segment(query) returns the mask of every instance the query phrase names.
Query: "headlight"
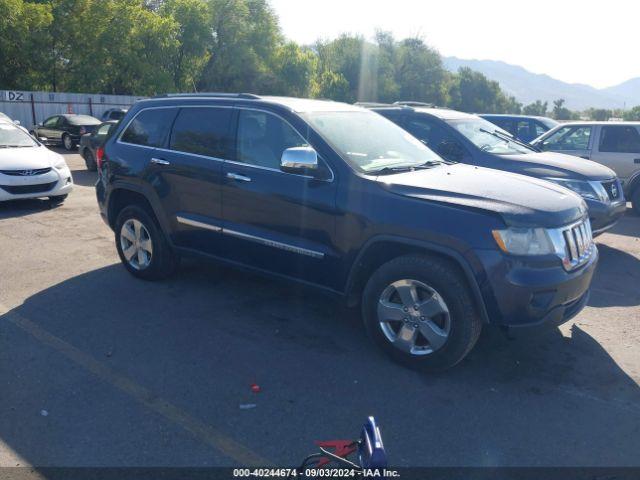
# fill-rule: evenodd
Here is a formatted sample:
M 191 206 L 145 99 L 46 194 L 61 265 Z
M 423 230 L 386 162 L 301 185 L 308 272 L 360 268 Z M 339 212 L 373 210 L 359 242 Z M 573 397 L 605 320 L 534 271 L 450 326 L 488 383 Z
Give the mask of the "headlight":
M 515 255 L 543 255 L 556 253 L 556 248 L 553 243 L 547 230 L 543 228 L 510 228 L 503 230 L 492 230 L 493 236 L 501 250 L 507 253 Z
M 600 182 L 590 181 L 572 180 L 553 178 L 545 178 L 545 180 L 550 181 L 576 192 L 584 198 L 605 202 L 609 199 L 606 191 Z

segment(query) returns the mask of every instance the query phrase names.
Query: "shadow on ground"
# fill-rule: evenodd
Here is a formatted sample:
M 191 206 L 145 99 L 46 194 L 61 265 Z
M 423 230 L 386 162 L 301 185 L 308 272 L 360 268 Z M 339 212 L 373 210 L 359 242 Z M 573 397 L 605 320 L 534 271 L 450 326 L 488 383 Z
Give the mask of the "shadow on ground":
M 409 371 L 394 364 L 372 347 L 363 332 L 357 314 L 316 293 L 224 268 L 188 263 L 174 279 L 153 284 L 132 278 L 118 264 L 77 276 L 36 294 L 0 319 L 0 419 L 0 441 L 25 461 L 38 466 L 181 466 L 232 465 L 238 462 L 195 437 L 170 416 L 160 416 L 121 388 L 105 371 L 124 376 L 153 402 L 166 402 L 191 416 L 207 428 L 213 428 L 278 465 L 292 465 L 314 450 L 314 440 L 355 437 L 366 415 L 375 414 L 382 426 L 387 448 L 393 465 L 607 465 L 631 465 L 638 462 L 640 419 L 640 394 L 638 386 L 592 336 L 575 326 L 566 338 L 555 327 L 529 330 L 510 341 L 497 331 L 487 328 L 474 351 L 461 365 L 448 372 L 431 376 Z M 29 331 L 24 322 L 61 340 L 61 344 Z M 80 350 L 82 355 L 65 355 L 65 344 Z M 250 391 L 253 382 L 262 386 L 259 395 Z M 102 367 L 88 368 L 86 354 L 90 360 Z

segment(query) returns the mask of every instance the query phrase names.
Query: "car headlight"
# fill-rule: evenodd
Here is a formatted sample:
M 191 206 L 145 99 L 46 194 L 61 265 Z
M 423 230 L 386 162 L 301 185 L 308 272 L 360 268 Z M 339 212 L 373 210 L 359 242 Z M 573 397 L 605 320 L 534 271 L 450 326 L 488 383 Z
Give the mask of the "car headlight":
M 543 255 L 556 253 L 557 250 L 547 230 L 543 228 L 519 228 L 513 227 L 502 230 L 493 230 L 492 233 L 494 238 L 501 250 L 507 253 L 515 255 Z
M 575 180 L 552 178 L 545 178 L 545 180 L 555 183 L 571 190 L 585 198 L 604 202 L 609 198 L 606 191 L 600 182 L 591 181 Z

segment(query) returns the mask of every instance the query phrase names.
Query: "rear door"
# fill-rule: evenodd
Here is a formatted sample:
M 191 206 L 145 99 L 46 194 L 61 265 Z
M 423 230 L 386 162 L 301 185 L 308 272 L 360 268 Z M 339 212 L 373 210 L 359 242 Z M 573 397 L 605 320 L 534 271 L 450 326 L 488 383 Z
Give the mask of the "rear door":
M 543 141 L 535 145 L 543 151 L 553 151 L 590 159 L 594 140 L 593 125 L 569 125 L 559 129 Z
M 328 166 L 320 159 L 320 178 L 283 172 L 280 168 L 280 161 L 283 151 L 288 148 L 307 145 L 306 139 L 283 118 L 271 112 L 243 108 L 238 110 L 238 121 L 235 159 L 224 163 L 223 209 L 225 250 L 228 258 L 254 267 L 324 285 L 330 285 L 336 281 L 330 274 L 336 267 L 337 255 L 333 246 L 335 227 L 337 182 Z
M 150 167 L 165 212 L 171 224 L 171 234 L 173 243 L 180 247 L 224 256 L 220 243 L 222 222 L 222 195 L 221 191 L 223 163 L 230 158 L 233 147 L 233 120 L 235 112 L 233 108 L 221 106 L 189 106 L 181 107 L 173 124 L 167 147 L 157 150 L 153 156 L 159 161 Z
M 614 170 L 620 179 L 624 182 L 629 179 L 632 175 L 640 170 L 640 128 L 636 125 L 602 125 L 599 129 L 598 141 L 597 141 L 593 152 L 592 159 Z

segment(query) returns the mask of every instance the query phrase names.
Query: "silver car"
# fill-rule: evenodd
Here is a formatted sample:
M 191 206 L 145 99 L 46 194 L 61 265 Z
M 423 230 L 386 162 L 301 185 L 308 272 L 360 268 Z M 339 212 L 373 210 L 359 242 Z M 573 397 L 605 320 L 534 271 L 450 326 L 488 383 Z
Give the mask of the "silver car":
M 622 183 L 625 197 L 631 200 L 635 212 L 640 214 L 640 122 L 573 122 L 560 124 L 534 140 L 531 144 L 544 151 L 553 151 L 573 155 L 598 162 L 614 170 Z

